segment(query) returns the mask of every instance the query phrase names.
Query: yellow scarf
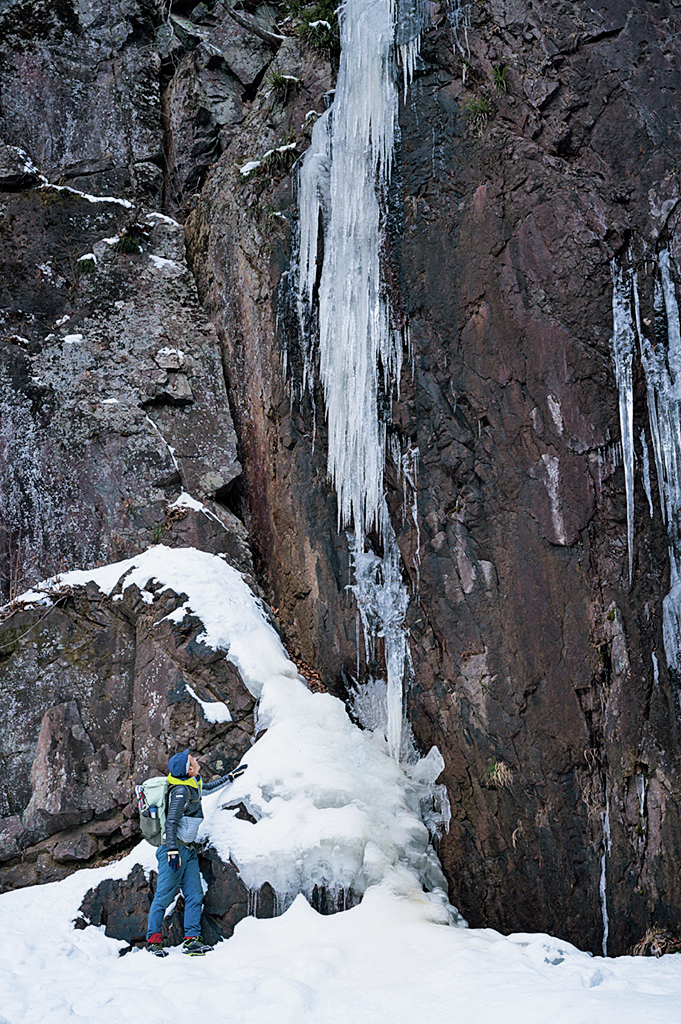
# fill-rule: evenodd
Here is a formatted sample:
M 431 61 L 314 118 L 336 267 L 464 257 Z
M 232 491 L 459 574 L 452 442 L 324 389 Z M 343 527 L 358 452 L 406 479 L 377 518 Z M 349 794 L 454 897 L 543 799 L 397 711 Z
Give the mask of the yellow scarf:
M 201 792 L 202 782 L 200 776 L 198 782 L 195 778 L 179 779 L 168 773 L 167 780 L 170 785 L 183 785 L 195 788 Z

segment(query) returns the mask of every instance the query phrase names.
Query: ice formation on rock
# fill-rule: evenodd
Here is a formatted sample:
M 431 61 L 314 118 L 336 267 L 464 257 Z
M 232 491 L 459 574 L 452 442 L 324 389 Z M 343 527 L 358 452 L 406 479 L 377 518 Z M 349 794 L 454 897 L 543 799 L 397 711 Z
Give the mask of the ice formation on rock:
M 623 455 L 627 496 L 628 537 L 631 575 L 634 511 L 633 486 L 634 447 L 631 365 L 636 338 L 639 344 L 641 362 L 645 373 L 648 413 L 660 499 L 661 513 L 668 531 L 671 589 L 663 603 L 663 636 L 668 665 L 675 670 L 681 669 L 681 327 L 678 302 L 672 272 L 672 259 L 669 251 L 665 248 L 652 261 L 655 278 L 654 295 L 654 343 L 642 329 L 638 278 L 635 274 L 623 271 L 613 263 L 613 352 L 619 389 Z
M 603 931 L 602 946 L 603 956 L 607 956 L 607 950 L 609 934 L 609 924 L 607 894 L 607 865 L 611 850 L 611 839 L 609 799 L 606 795 L 606 806 L 603 817 L 603 848 L 601 858 L 601 873 L 599 885 L 599 892 L 603 925 Z
M 51 579 L 18 598 L 18 604 L 48 605 L 71 587 L 94 582 L 104 594 L 115 596 L 136 585 L 151 604 L 169 587 L 186 598 L 167 618 L 180 623 L 188 613 L 198 616 L 205 626 L 197 640 L 206 646 L 225 651 L 252 695 L 259 699 L 257 718 L 260 735 L 247 754 L 248 770 L 227 790 L 220 790 L 205 799 L 205 821 L 200 834 L 225 860 L 232 859 L 246 885 L 255 892 L 267 881 L 275 890 L 278 910 L 284 911 L 301 891 L 311 899 L 316 886 L 325 888 L 329 900 L 346 906 L 358 901 L 369 886 L 384 883 L 396 891 L 404 886 L 427 891 L 425 896 L 445 921 L 460 922 L 457 912 L 447 904 L 445 881 L 424 820 L 434 829 L 438 823 L 429 821 L 434 797 L 440 802 L 439 821 L 447 814 L 446 796 L 434 784 L 444 765 L 437 748 L 404 770 L 389 756 L 384 736 L 361 729 L 352 723 L 342 702 L 329 694 L 311 692 L 290 660 L 263 607 L 239 572 L 219 557 L 191 548 L 173 549 L 158 544 L 132 559 L 90 570 L 79 570 Z M 229 713 L 224 704 L 199 701 L 208 720 L 227 721 Z M 245 805 L 257 823 L 236 818 L 239 802 Z
M 613 282 L 613 327 L 612 346 L 619 397 L 619 405 L 627 508 L 627 532 L 629 563 L 629 579 L 631 582 L 633 563 L 634 507 L 634 444 L 633 421 L 633 390 L 632 367 L 635 337 L 631 316 L 630 303 L 624 283 L 622 270 L 613 262 L 612 266 Z
M 388 741 L 393 757 L 401 757 L 402 699 L 408 647 L 403 621 L 409 599 L 402 578 L 399 551 L 386 504 L 383 479 L 387 439 L 386 419 L 381 407 L 398 393 L 404 342 L 402 333 L 394 328 L 381 265 L 385 197 L 391 177 L 399 100 L 397 64 L 401 60 L 405 93 L 415 66 L 423 18 L 419 3 L 395 5 L 389 0 L 351 0 L 341 8 L 341 59 L 333 106 L 314 125 L 312 142 L 299 175 L 300 226 L 297 301 L 302 337 L 305 382 L 309 385 L 318 366 L 328 424 L 328 471 L 337 492 L 339 529 L 353 527 L 354 537 L 355 592 L 368 650 L 377 636 L 384 639 L 387 677 Z M 367 547 L 366 536 L 376 530 L 384 550 L 382 559 Z M 323 231 L 323 263 L 317 292 L 320 252 L 319 220 Z M 318 344 L 313 344 L 313 321 L 318 322 Z

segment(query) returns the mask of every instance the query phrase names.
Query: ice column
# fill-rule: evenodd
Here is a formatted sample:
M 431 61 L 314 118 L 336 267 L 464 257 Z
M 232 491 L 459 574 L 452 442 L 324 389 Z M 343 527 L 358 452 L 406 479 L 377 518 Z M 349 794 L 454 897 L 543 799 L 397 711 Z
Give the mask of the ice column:
M 627 511 L 627 532 L 629 563 L 629 582 L 632 578 L 634 522 L 634 454 L 632 365 L 635 337 L 631 313 L 631 289 L 626 288 L 623 278 L 623 271 L 612 261 L 613 287 L 613 326 L 612 349 L 619 395 L 619 406 Z
M 663 603 L 663 633 L 668 666 L 681 671 L 681 330 L 678 302 L 671 270 L 671 257 L 668 250 L 662 250 L 657 257 L 654 302 L 654 344 L 642 331 L 638 282 L 636 275 L 621 271 L 613 263 L 613 347 L 620 398 L 627 501 L 630 554 L 633 529 L 633 449 L 633 421 L 631 387 L 631 355 L 637 336 L 646 382 L 648 412 L 662 514 L 668 531 L 671 589 Z
M 603 955 L 607 957 L 607 950 L 609 934 L 609 922 L 607 900 L 607 860 L 611 852 L 611 841 L 610 818 L 609 797 L 606 796 L 606 807 L 603 818 L 603 850 L 601 860 L 601 873 L 599 889 L 603 927 L 602 949 Z
M 384 213 L 383 205 L 391 175 L 399 102 L 397 60 L 401 54 L 406 89 L 417 58 L 420 17 L 417 6 L 397 5 L 390 0 L 350 0 L 340 9 L 341 59 L 333 106 L 314 126 L 312 143 L 299 178 L 300 240 L 298 274 L 298 311 L 302 330 L 306 380 L 309 386 L 317 362 L 328 423 L 328 471 L 338 495 L 338 529 L 354 529 L 355 592 L 368 646 L 375 635 L 384 638 L 388 682 L 388 741 L 392 755 L 399 758 L 402 732 L 402 696 L 407 650 L 404 620 L 408 599 L 401 575 L 399 552 L 386 505 L 383 479 L 386 448 L 386 422 L 379 406 L 398 391 L 403 351 L 403 335 L 391 327 L 390 309 L 381 270 Z M 367 550 L 366 534 L 375 529 L 384 547 L 381 560 Z M 317 297 L 315 293 L 321 249 L 319 234 L 320 219 L 323 233 L 323 262 Z M 315 352 L 311 330 L 316 312 L 319 336 Z

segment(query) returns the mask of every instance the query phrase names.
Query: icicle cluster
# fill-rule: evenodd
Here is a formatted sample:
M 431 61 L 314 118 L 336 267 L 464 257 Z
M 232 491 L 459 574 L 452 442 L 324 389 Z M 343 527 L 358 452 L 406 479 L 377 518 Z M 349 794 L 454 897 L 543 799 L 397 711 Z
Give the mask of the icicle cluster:
M 300 218 L 300 253 L 298 305 L 302 325 L 308 322 L 318 270 L 318 229 L 320 214 L 323 223 L 324 257 L 318 300 L 319 333 L 318 358 L 329 432 L 328 468 L 338 496 L 339 529 L 353 523 L 358 543 L 363 544 L 365 531 L 381 528 L 386 428 L 379 411 L 379 391 L 388 394 L 395 392 L 401 369 L 402 337 L 391 329 L 389 306 L 381 278 L 380 253 L 383 236 L 380 197 L 391 176 L 398 105 L 395 64 L 393 17 L 389 0 L 349 0 L 341 14 L 342 54 L 333 107 L 314 125 L 312 145 L 301 170 L 299 196 Z M 311 350 L 306 342 L 306 374 L 311 375 Z
M 634 500 L 633 491 L 634 451 L 632 375 L 632 360 L 637 338 L 646 381 L 648 411 L 662 515 L 668 529 L 671 589 L 663 604 L 664 642 L 668 665 L 677 670 L 681 669 L 681 328 L 678 303 L 671 271 L 671 256 L 668 250 L 662 250 L 657 258 L 654 303 L 654 345 L 642 331 L 638 282 L 636 274 L 622 272 L 613 262 L 613 353 L 620 396 L 620 411 L 627 508 L 630 578 L 633 542 Z M 644 481 L 649 504 L 652 511 L 648 452 L 644 432 L 642 436 Z
M 396 6 L 391 0 L 349 0 L 341 9 L 341 59 L 333 107 L 317 121 L 299 179 L 300 228 L 297 303 L 302 335 L 305 384 L 311 384 L 317 362 L 328 423 L 328 470 L 338 497 L 338 527 L 354 529 L 355 592 L 368 650 L 376 637 L 384 638 L 388 696 L 387 739 L 392 756 L 400 757 L 402 730 L 402 696 L 408 648 L 404 625 L 408 597 L 400 572 L 400 555 L 385 500 L 383 476 L 386 453 L 386 424 L 380 405 L 398 392 L 404 341 L 401 332 L 392 329 L 389 303 L 381 273 L 384 213 L 382 204 L 391 178 L 399 101 L 397 63 L 401 59 L 405 93 L 416 65 L 422 17 L 420 4 L 408 1 Z M 382 558 L 367 550 L 366 535 L 374 529 L 381 539 L 384 553 Z M 314 347 L 311 330 L 315 316 L 318 320 L 318 345 Z M 320 222 L 323 235 L 323 265 L 317 293 L 321 247 Z

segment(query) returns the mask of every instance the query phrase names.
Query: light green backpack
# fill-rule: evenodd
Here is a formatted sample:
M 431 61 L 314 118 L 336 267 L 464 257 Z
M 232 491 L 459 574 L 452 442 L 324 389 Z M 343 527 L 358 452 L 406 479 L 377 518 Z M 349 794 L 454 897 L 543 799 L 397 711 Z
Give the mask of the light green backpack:
M 166 814 L 166 799 L 169 787 L 168 779 L 164 776 L 150 778 L 140 785 L 135 786 L 136 793 L 140 815 L 140 828 L 145 839 L 153 846 L 157 847 L 161 845 L 165 838 Z

